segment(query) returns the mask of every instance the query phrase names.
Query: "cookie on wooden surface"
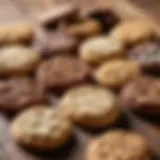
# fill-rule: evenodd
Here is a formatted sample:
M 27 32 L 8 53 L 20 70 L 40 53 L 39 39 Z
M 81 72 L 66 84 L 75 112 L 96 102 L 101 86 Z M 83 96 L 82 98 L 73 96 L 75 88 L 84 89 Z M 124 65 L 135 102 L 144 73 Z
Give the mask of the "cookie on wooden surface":
M 160 93 L 160 78 L 150 77 L 143 76 L 125 86 L 123 90 L 122 89 L 120 98 L 122 107 L 123 107 L 130 110 L 135 111 L 149 115 L 160 115 L 160 97 L 159 99 Z
M 34 44 L 34 47 L 41 56 L 42 57 L 49 57 L 57 55 L 68 54 L 75 54 L 75 52 L 79 43 L 79 40 L 78 42 L 77 38 L 70 36 L 63 32 L 56 31 L 54 32 L 49 32 L 47 33 L 39 32 L 36 37 Z
M 10 76 L 11 75 L 16 75 L 25 74 L 34 71 L 38 65 L 40 61 L 40 56 L 35 51 L 30 48 L 22 46 L 7 46 L 9 47 L 5 47 L 1 49 L 0 50 L 0 75 Z
M 81 58 L 86 61 L 92 63 L 101 63 L 106 60 L 109 60 L 117 58 L 123 57 L 125 52 L 124 49 L 125 51 L 123 44 L 119 41 L 115 39 L 103 36 L 101 36 L 97 37 L 91 38 L 85 41 L 84 42 L 80 47 L 79 52 Z
M 73 36 L 80 38 L 86 38 L 97 35 L 101 33 L 101 26 L 99 22 L 95 20 L 90 19 L 86 19 L 88 20 L 85 20 L 81 22 L 70 25 L 66 28 L 66 32 L 70 35 Z
M 98 87 L 99 86 L 86 85 L 82 85 L 69 90 L 64 95 L 60 101 L 61 112 L 66 115 L 70 117 L 74 122 L 83 126 L 96 128 L 101 127 L 102 127 L 113 124 L 119 117 L 120 115 L 120 111 L 115 95 L 110 91 L 104 88 Z
M 137 133 L 121 130 L 111 130 L 96 138 L 89 144 L 86 155 L 86 160 L 143 160 L 150 160 L 149 153 L 149 149 L 148 145 L 146 141 L 142 136 Z
M 31 42 L 33 38 L 34 34 L 33 28 L 28 24 L 26 23 L 10 23 L 6 24 L 0 25 L 0 45 L 4 45 L 17 44 L 22 44 Z
M 46 108 L 49 106 L 32 106 L 34 107 L 24 111 L 18 115 L 12 123 L 11 128 L 11 133 L 15 141 L 28 147 L 36 149 L 45 149 L 43 150 L 50 149 L 54 149 L 59 147 L 63 145 L 68 141 L 71 136 L 72 132 L 72 127 L 71 123 L 67 119 L 60 115 L 58 111 L 56 109 L 50 108 Z
M 23 109 L 24 108 L 29 107 L 34 104 L 40 104 L 45 102 L 46 100 L 46 99 L 43 93 L 39 93 L 36 87 L 36 86 L 35 82 L 27 77 L 13 77 L 7 80 L 0 80 L 0 110 L 2 110 L 8 112 L 15 112 Z
M 114 28 L 113 29 L 110 34 L 110 36 L 117 39 L 123 43 L 126 44 L 132 44 L 138 42 L 142 40 L 146 40 L 151 38 L 155 34 L 153 28 L 148 22 L 141 20 L 131 20 L 129 21 L 125 21 L 121 23 Z
M 129 82 L 135 79 L 140 76 L 140 68 L 137 62 L 136 61 L 128 60 L 116 60 L 108 62 L 107 62 L 103 64 L 95 71 L 94 76 L 95 80 L 99 83 L 110 88 L 114 89 L 118 89 L 120 88 Z
M 58 56 L 54 58 L 43 62 L 39 67 L 37 73 L 37 78 L 40 87 L 57 89 L 62 89 L 62 90 L 71 86 L 77 84 L 87 81 L 90 75 L 90 68 L 86 63 L 79 59 L 74 57 L 69 57 L 71 56 L 65 57 Z

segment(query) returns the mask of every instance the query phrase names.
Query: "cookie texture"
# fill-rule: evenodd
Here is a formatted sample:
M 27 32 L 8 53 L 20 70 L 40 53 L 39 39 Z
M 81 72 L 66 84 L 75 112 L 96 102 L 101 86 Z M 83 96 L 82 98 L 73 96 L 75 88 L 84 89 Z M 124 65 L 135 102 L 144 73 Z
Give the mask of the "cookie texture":
M 59 113 L 56 109 L 50 108 L 46 108 L 49 106 L 32 106 L 34 107 L 24 111 L 18 115 L 12 123 L 11 127 L 11 131 L 12 135 L 16 142 L 17 142 L 31 148 L 38 149 L 43 149 L 45 150 L 50 149 L 54 149 L 59 147 L 66 143 L 69 139 L 72 133 L 72 126 L 70 122 L 65 118 L 59 114 Z
M 19 75 L 28 73 L 34 71 L 37 67 L 40 61 L 40 57 L 39 56 L 35 51 L 30 48 L 25 47 L 21 46 L 11 46 L 9 47 L 5 47 L 1 49 L 0 50 L 0 75 L 10 76 L 11 75 Z
M 160 42 L 158 41 L 148 41 L 146 42 L 145 42 L 137 44 L 132 48 L 130 50 L 128 53 L 129 56 L 127 56 L 131 59 L 135 59 L 140 65 L 143 71 L 147 72 L 156 73 L 160 73 Z
M 34 43 L 34 47 L 41 56 L 42 57 L 49 57 L 57 55 L 70 54 L 74 54 L 76 50 L 79 43 L 79 40 L 78 42 L 77 38 L 70 36 L 65 33 L 58 31 L 53 32 L 45 33 L 41 32 L 37 34 L 36 39 Z
M 120 115 L 120 109 L 119 109 L 115 95 L 110 91 L 106 89 L 97 86 L 87 85 L 84 85 L 73 88 L 66 92 L 60 101 L 61 112 L 65 115 L 69 116 L 74 122 L 83 126 L 87 127 L 91 127 L 95 128 L 102 127 L 113 124 L 118 118 Z
M 119 41 L 115 39 L 103 36 L 99 36 L 101 37 L 96 37 L 88 39 L 89 40 L 84 41 L 80 47 L 79 52 L 81 58 L 86 61 L 92 63 L 101 63 L 106 60 L 109 60 L 117 58 L 123 57 L 125 52 L 124 49 L 125 51 L 123 44 Z
M 21 110 L 24 108 L 29 107 L 34 104 L 41 104 L 45 102 L 46 100 L 46 98 L 43 93 L 39 93 L 36 87 L 36 85 L 34 81 L 26 77 L 13 77 L 7 80 L 0 80 L 0 110 L 6 111 L 9 112 L 16 112 Z
M 44 87 L 45 89 L 49 88 L 58 89 L 62 89 L 67 88 L 76 84 L 78 84 L 87 81 L 90 75 L 90 68 L 86 63 L 82 61 L 77 58 L 73 57 L 64 57 L 58 56 L 54 58 L 43 62 L 39 67 L 37 73 L 37 79 L 39 83 L 39 86 Z
M 127 85 L 124 88 L 121 92 L 121 96 L 120 96 L 122 108 L 123 107 L 127 109 L 139 112 L 150 115 L 159 115 L 160 113 L 160 101 L 159 97 L 160 87 L 160 80 L 157 78 L 144 76 L 140 78 L 132 82 L 131 82 Z
M 120 88 L 129 82 L 135 79 L 140 76 L 141 73 L 140 68 L 137 62 L 136 61 L 128 60 L 115 60 L 113 61 L 107 62 L 103 64 L 95 71 L 94 76 L 95 79 L 99 84 L 104 85 L 113 89 L 118 89 Z
M 155 34 L 153 28 L 148 22 L 141 20 L 132 20 L 130 21 L 126 21 L 121 23 L 113 28 L 113 29 L 110 34 L 110 36 L 115 38 L 119 40 L 123 43 L 127 44 L 131 44 L 136 43 L 140 41 L 150 39 Z
M 111 130 L 96 138 L 89 144 L 86 155 L 86 160 L 110 160 L 108 159 L 115 160 L 150 160 L 149 153 L 149 149 L 148 145 L 146 141 L 142 136 L 137 133 L 121 130 Z
M 53 9 L 46 11 L 43 13 L 38 17 L 38 21 L 42 26 L 47 27 L 53 27 L 58 24 L 58 25 L 62 23 L 72 22 L 72 21 L 76 20 L 79 16 L 79 8 L 76 6 L 72 4 L 71 4 L 67 3 L 69 4 L 58 5 L 53 8 Z
M 22 44 L 31 42 L 33 38 L 34 34 L 33 28 L 29 25 L 31 24 L 23 23 L 7 23 L 9 24 L 0 25 L 0 45 L 4 45 L 17 44 Z
M 80 38 L 86 38 L 97 35 L 101 33 L 101 26 L 99 22 L 95 20 L 89 19 L 87 20 L 85 20 L 81 22 L 70 25 L 66 28 L 66 31 L 69 35 L 74 36 Z

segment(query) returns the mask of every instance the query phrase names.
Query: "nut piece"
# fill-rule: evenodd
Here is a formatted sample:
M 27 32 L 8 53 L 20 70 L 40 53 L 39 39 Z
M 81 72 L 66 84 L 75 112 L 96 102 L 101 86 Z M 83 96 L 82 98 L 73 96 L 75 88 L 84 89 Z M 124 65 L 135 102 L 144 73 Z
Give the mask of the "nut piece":
M 77 23 L 76 23 L 67 27 L 66 31 L 69 35 L 74 36 L 80 38 L 86 38 L 97 35 L 101 33 L 101 26 L 99 22 L 95 20 L 93 20 L 89 19 L 91 20 L 87 20 Z
M 36 86 L 35 82 L 30 79 L 26 77 L 13 77 L 8 80 L 1 80 L 0 83 L 0 110 L 3 110 L 9 112 L 15 112 L 20 110 L 26 107 L 30 107 L 30 105 L 37 104 L 45 103 L 46 99 L 43 93 L 39 93 L 36 87 Z
M 105 63 L 96 70 L 94 76 L 98 83 L 99 82 L 101 84 L 111 88 L 116 89 L 120 88 L 126 84 L 127 83 L 139 77 L 140 73 L 140 68 L 137 62 L 136 61 L 128 60 L 115 60 L 113 61 L 107 62 Z
M 134 133 L 121 130 L 114 130 L 107 132 L 92 141 L 90 145 L 88 147 L 86 160 L 143 160 L 150 160 L 149 153 L 149 149 L 148 145 L 146 141 L 142 136 L 137 133 Z
M 4 45 L 17 44 L 28 43 L 32 41 L 34 35 L 33 30 L 33 29 L 29 24 L 25 23 L 10 23 L 8 24 L 0 25 L 0 45 Z
M 145 40 L 150 38 L 155 35 L 153 28 L 148 22 L 141 20 L 131 20 L 133 21 L 128 21 L 121 23 L 114 28 L 113 29 L 110 34 L 110 36 L 117 39 L 123 43 L 126 44 L 130 44 L 138 42 L 142 40 Z
M 121 95 L 120 97 L 122 106 L 127 109 L 128 109 L 149 115 L 160 115 L 160 97 L 159 99 L 160 93 L 160 81 L 158 78 L 150 77 L 142 77 L 132 82 L 125 86 L 123 90 L 121 91 Z
M 66 92 L 60 101 L 60 105 L 61 111 L 66 117 L 66 115 L 68 116 L 76 123 L 84 126 L 96 128 L 102 127 L 113 124 L 119 117 L 120 115 L 120 110 L 118 106 L 116 98 L 114 94 L 108 90 L 105 90 L 107 89 L 96 86 L 88 85 L 84 85 L 82 86 L 76 87 Z
M 90 68 L 87 64 L 80 60 L 74 57 L 59 57 L 61 56 L 45 61 L 40 65 L 38 70 L 37 73 L 37 81 L 39 82 L 39 86 L 41 87 L 45 87 L 42 89 L 51 88 L 62 89 L 67 88 L 76 84 L 78 84 L 87 80 L 90 75 Z
M 87 40 L 81 45 L 79 53 L 81 58 L 86 61 L 92 63 L 102 63 L 103 61 L 112 59 L 117 58 L 123 57 L 125 52 L 124 53 L 124 48 L 123 44 L 119 41 L 118 40 L 109 38 L 109 37 L 102 36 L 100 37 L 91 38 Z
M 0 50 L 0 75 L 10 76 L 11 75 L 18 75 L 25 74 L 29 72 L 31 72 L 35 70 L 40 61 L 40 57 L 39 56 L 35 51 L 30 48 L 25 47 L 21 46 L 11 46 L 9 47 L 5 47 L 1 49 Z
M 20 143 L 34 149 L 54 149 L 61 146 L 66 143 L 69 139 L 71 135 L 72 129 L 72 127 L 69 121 L 65 118 L 60 115 L 56 109 L 50 108 L 46 108 L 49 106 L 34 106 L 34 107 L 24 111 L 24 112 L 20 113 L 13 122 L 11 126 L 11 131 L 12 135 L 16 142 Z

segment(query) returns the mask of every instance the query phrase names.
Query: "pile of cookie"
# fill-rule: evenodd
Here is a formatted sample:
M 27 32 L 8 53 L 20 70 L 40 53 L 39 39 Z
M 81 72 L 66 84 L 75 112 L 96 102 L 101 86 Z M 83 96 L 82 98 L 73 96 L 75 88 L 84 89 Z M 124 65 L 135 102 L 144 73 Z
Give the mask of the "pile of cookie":
M 0 52 L 0 111 L 10 113 L 18 113 L 11 125 L 11 133 L 14 140 L 19 143 L 31 148 L 43 150 L 59 148 L 68 142 L 73 133 L 73 129 L 74 125 L 81 127 L 90 128 L 95 130 L 105 127 L 110 127 L 119 121 L 123 109 L 151 116 L 160 116 L 160 79 L 157 77 L 160 72 L 160 43 L 152 26 L 147 21 L 134 19 L 122 22 L 117 15 L 108 9 L 95 9 L 82 14 L 76 6 L 69 4 L 65 4 L 43 14 L 38 18 L 37 23 L 41 26 L 40 30 L 36 31 L 28 24 L 8 24 L 0 26 L 0 43 L 1 47 Z M 87 160 L 144 160 L 150 160 L 149 148 L 145 139 L 137 133 L 118 129 L 114 130 L 110 129 L 94 138 L 88 146 L 85 154 Z M 59 101 L 55 104 L 49 104 L 49 94 L 59 96 Z

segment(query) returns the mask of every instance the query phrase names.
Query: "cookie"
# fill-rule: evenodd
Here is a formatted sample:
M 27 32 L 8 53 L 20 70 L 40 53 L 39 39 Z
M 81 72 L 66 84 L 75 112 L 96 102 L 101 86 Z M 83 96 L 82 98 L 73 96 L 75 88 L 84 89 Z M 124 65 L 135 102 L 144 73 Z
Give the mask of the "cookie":
M 66 31 L 69 35 L 74 36 L 79 38 L 83 38 L 81 39 L 91 37 L 97 35 L 101 33 L 101 26 L 99 22 L 95 20 L 89 19 L 87 20 L 85 20 L 81 22 L 70 25 L 66 28 Z
M 89 144 L 86 155 L 86 160 L 131 160 L 150 160 L 149 153 L 149 149 L 148 145 L 146 141 L 142 136 L 137 133 L 121 130 L 111 130 L 96 138 Z
M 120 22 L 120 18 L 115 14 L 117 13 L 114 13 L 111 9 L 107 8 L 95 8 L 91 10 L 86 13 L 86 17 L 93 19 L 94 19 L 100 22 L 102 29 L 105 32 L 109 32 L 116 24 Z
M 0 80 L 0 110 L 6 111 L 9 112 L 16 112 L 26 107 L 30 107 L 30 105 L 37 104 L 45 103 L 46 99 L 43 93 L 39 93 L 36 87 L 36 85 L 34 81 L 26 77 L 13 77 L 7 80 Z
M 46 150 L 49 149 L 53 149 L 61 147 L 64 144 L 68 141 L 71 136 L 72 132 L 72 126 L 70 122 L 65 118 L 59 114 L 57 110 L 52 108 L 46 108 L 49 106 L 32 106 L 34 107 L 27 110 L 26 110 L 18 115 L 12 123 L 11 128 L 11 132 L 13 137 L 15 141 L 30 148 L 41 150 L 42 149 Z
M 87 40 L 80 46 L 79 53 L 81 58 L 86 61 L 92 63 L 100 63 L 106 60 L 108 60 L 123 57 L 125 52 L 124 45 L 119 41 L 118 40 L 103 36 L 99 36 L 101 37 L 97 37 L 91 38 Z
M 141 20 L 132 20 L 130 21 L 126 21 L 121 23 L 113 28 L 113 29 L 110 34 L 110 36 L 119 40 L 123 43 L 128 44 L 130 44 L 137 43 L 137 42 L 149 39 L 155 35 L 153 28 L 148 22 Z
M 70 117 L 75 123 L 80 125 L 82 126 L 94 128 L 104 127 L 113 124 L 118 119 L 120 115 L 120 111 L 115 95 L 110 91 L 104 88 L 98 87 L 99 86 L 87 85 L 82 85 L 71 89 L 64 94 L 60 100 L 60 104 L 61 112 L 66 116 Z
M 66 22 L 75 21 L 79 16 L 79 8 L 76 6 L 72 4 L 62 4 L 64 5 L 60 5 L 55 7 L 54 8 L 43 13 L 38 17 L 38 21 L 42 26 L 47 27 L 52 27 L 50 28 L 57 26 L 57 24 L 60 25 L 58 24 Z
M 71 86 L 87 81 L 90 75 L 90 68 L 86 63 L 82 61 L 77 58 L 71 57 L 63 57 L 59 56 L 43 62 L 39 67 L 37 73 L 37 79 L 39 83 L 39 86 L 45 88 L 45 89 L 50 88 L 61 90 L 62 90 Z
M 79 41 L 74 37 L 68 35 L 62 32 L 56 31 L 55 32 L 43 33 L 41 33 L 37 34 L 36 39 L 34 44 L 34 48 L 36 49 L 39 54 L 40 52 L 41 57 L 49 57 L 57 55 L 66 54 L 74 54 L 79 43 Z
M 148 115 L 154 115 L 152 116 L 159 115 L 160 115 L 160 101 L 159 97 L 160 93 L 160 80 L 159 78 L 149 77 L 144 76 L 126 85 L 121 92 L 120 97 L 120 101 L 123 108 L 133 111 L 141 113 Z
M 94 76 L 95 80 L 100 84 L 108 87 L 114 89 L 118 89 L 125 85 L 127 83 L 139 77 L 140 73 L 140 68 L 137 62 L 136 61 L 128 60 L 116 60 L 108 62 L 107 62 L 103 64 L 95 71 Z
M 142 70 L 146 72 L 155 73 L 160 73 L 160 42 L 158 41 L 149 41 L 145 42 L 137 44 L 131 48 L 128 54 L 130 55 L 128 57 L 131 59 L 135 59 L 140 65 Z
M 0 45 L 6 45 L 17 44 L 21 44 L 30 43 L 32 41 L 34 34 L 33 28 L 28 24 L 26 23 L 10 23 L 6 24 L 0 25 Z
M 37 67 L 40 61 L 40 56 L 35 51 L 30 48 L 25 47 L 21 46 L 7 46 L 9 47 L 5 47 L 1 49 L 0 50 L 0 75 L 3 76 L 20 75 L 28 73 L 34 71 Z

